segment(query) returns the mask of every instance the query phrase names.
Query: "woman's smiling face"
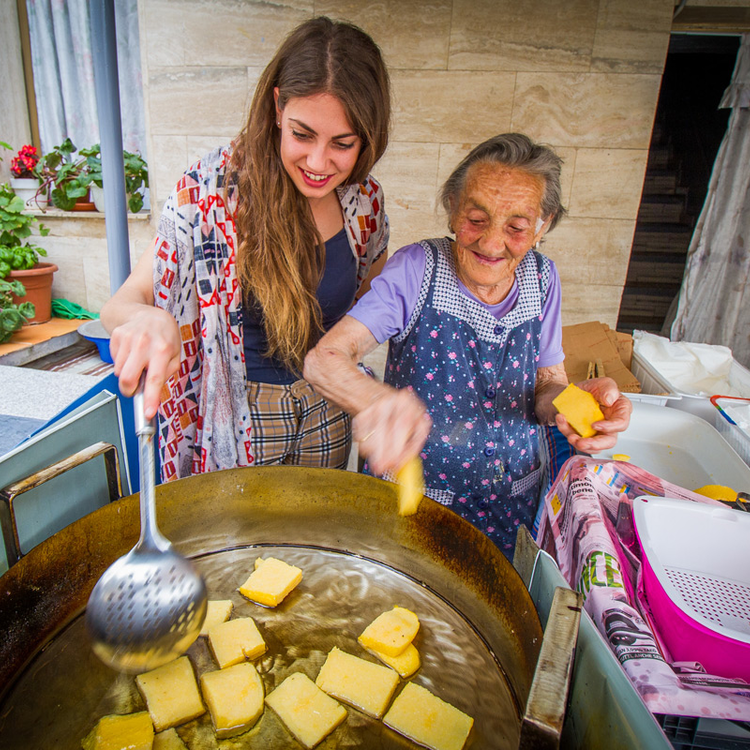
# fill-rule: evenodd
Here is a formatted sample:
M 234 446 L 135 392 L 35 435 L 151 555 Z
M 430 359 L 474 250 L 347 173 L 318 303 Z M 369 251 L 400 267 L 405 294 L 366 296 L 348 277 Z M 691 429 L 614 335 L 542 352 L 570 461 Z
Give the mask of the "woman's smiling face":
M 361 149 L 361 141 L 354 131 L 339 99 L 327 93 L 289 99 L 282 111 L 278 107 L 278 89 L 276 89 L 277 119 L 280 123 L 281 137 L 281 157 L 284 167 L 299 191 L 312 202 L 329 196 L 336 187 L 348 180 L 354 168 Z
M 495 304 L 503 300 L 511 289 L 515 270 L 526 254 L 544 234 L 548 225 L 541 215 L 541 203 L 545 186 L 544 180 L 521 169 L 494 163 L 477 163 L 468 171 L 465 188 L 452 218 L 452 226 L 456 236 L 455 248 L 458 276 L 472 294 L 487 304 Z

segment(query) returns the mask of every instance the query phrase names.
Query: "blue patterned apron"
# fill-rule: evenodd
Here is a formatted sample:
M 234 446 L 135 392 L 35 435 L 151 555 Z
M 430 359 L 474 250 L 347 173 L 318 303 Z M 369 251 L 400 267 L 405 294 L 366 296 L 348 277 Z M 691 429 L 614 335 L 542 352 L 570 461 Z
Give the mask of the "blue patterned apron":
M 519 297 L 512 311 L 498 320 L 482 304 L 460 292 L 449 238 L 422 241 L 426 256 L 426 268 L 417 304 L 405 331 L 391 339 L 384 381 L 398 388 L 411 387 L 427 406 L 434 426 L 422 454 L 428 496 L 451 508 L 490 537 L 507 556 L 511 557 L 519 524 L 532 528 L 539 498 L 541 471 L 539 462 L 538 427 L 534 413 L 534 392 L 541 334 L 541 313 L 549 284 L 550 262 L 545 256 L 530 250 L 516 269 Z

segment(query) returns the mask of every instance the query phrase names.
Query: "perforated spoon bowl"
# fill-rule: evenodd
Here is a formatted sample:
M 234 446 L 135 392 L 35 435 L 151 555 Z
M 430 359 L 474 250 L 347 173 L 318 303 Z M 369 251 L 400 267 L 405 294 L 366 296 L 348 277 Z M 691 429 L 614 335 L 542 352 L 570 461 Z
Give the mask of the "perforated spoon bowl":
M 131 551 L 114 562 L 99 579 L 90 596 L 86 612 L 86 621 L 92 640 L 92 649 L 105 664 L 121 672 L 136 673 L 153 669 L 176 658 L 185 652 L 198 636 L 204 620 L 207 606 L 207 595 L 204 581 L 189 561 L 174 550 L 170 542 L 159 532 L 156 522 L 154 483 L 155 471 L 153 447 L 154 423 L 145 419 L 143 408 L 143 390 L 141 386 L 134 397 L 134 409 L 139 448 L 141 533 L 139 541 Z

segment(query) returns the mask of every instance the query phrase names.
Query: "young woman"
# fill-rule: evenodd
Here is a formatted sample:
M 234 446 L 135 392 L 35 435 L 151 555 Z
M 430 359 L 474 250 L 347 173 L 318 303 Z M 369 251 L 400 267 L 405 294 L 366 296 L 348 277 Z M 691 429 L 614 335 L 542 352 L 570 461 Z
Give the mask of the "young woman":
M 351 443 L 350 416 L 313 393 L 301 376 L 305 353 L 347 312 L 363 282 L 385 262 L 389 231 L 381 187 L 368 173 L 386 149 L 390 112 L 389 78 L 377 44 L 359 28 L 320 17 L 304 23 L 288 36 L 260 78 L 245 128 L 231 146 L 215 150 L 186 172 L 165 204 L 152 253 L 145 253 L 128 279 L 102 310 L 101 319 L 111 334 L 111 348 L 122 393 L 131 394 L 146 371 L 144 399 L 147 418 L 158 412 L 162 476 L 166 480 L 233 466 L 279 463 L 345 468 Z

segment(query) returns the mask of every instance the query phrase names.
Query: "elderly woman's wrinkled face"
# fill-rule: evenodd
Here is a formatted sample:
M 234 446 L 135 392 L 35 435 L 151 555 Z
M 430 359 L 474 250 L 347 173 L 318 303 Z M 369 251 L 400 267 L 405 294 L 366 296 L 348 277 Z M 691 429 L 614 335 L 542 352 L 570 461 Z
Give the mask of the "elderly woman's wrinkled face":
M 504 299 L 511 289 L 516 267 L 544 233 L 548 223 L 542 223 L 541 204 L 545 185 L 543 179 L 522 170 L 498 164 L 479 163 L 472 167 L 467 176 L 466 186 L 451 222 L 456 235 L 455 251 L 459 278 L 476 297 L 487 304 L 496 304 Z

